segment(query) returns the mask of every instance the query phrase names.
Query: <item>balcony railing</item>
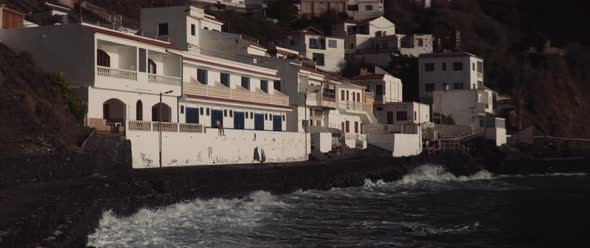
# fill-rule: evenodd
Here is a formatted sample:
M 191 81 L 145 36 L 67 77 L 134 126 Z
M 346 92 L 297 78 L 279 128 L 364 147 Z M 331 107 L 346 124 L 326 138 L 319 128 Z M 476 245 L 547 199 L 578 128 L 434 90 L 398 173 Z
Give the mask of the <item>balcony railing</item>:
M 126 70 L 122 69 L 108 68 L 110 67 L 97 66 L 97 72 L 99 76 L 111 77 L 116 78 L 130 80 L 137 80 L 137 72 L 135 71 Z
M 162 132 L 173 132 L 196 133 L 205 133 L 205 127 L 200 124 L 176 123 L 161 123 Z M 128 130 L 133 131 L 145 131 L 149 132 L 152 131 L 156 132 L 159 130 L 160 123 L 156 122 L 144 121 L 137 121 L 131 120 L 127 122 Z
M 370 105 L 366 103 L 362 102 L 344 101 L 340 101 L 338 104 L 338 108 L 342 110 L 358 111 L 365 112 L 369 112 L 370 108 Z
M 254 92 L 244 89 L 233 89 L 226 87 L 211 86 L 205 85 L 198 83 L 184 83 L 184 92 L 191 95 L 236 100 L 254 103 L 263 104 L 269 104 L 283 106 L 289 106 L 289 97 L 282 95 L 273 95 L 264 93 Z
M 148 74 L 148 80 L 151 82 L 161 83 L 168 84 L 179 84 L 180 82 L 180 78 L 178 77 L 168 76 L 164 75 Z

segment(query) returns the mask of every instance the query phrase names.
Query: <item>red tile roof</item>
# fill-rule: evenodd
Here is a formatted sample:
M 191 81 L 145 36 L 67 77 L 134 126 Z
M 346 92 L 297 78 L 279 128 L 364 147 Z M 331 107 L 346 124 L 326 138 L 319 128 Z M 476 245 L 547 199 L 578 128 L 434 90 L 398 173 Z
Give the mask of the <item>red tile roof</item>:
M 377 17 L 361 20 L 353 20 L 355 19 L 346 20 L 345 23 L 356 24 L 368 24 L 368 23 L 381 17 L 380 15 L 379 17 Z
M 122 38 L 130 40 L 137 41 L 142 43 L 171 49 L 180 50 L 180 49 L 167 42 L 151 39 L 135 35 L 122 33 L 112 30 L 105 29 L 87 25 L 82 26 L 86 28 L 98 33 L 105 34 L 111 36 Z
M 383 79 L 385 75 L 386 74 L 366 74 L 364 75 L 359 75 L 352 78 L 350 79 L 353 80 L 372 80 Z
M 292 36 L 300 34 L 304 34 L 319 35 L 323 35 L 321 36 L 325 35 L 320 31 L 312 27 L 309 27 L 305 28 L 293 31 L 288 34 L 288 36 Z

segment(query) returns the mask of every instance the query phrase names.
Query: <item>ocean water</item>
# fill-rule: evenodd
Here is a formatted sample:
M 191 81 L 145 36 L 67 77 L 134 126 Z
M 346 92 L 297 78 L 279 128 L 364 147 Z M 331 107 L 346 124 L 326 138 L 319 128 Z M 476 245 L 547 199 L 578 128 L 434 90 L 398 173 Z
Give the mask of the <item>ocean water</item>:
M 336 188 L 326 191 L 301 191 L 286 195 L 273 195 L 267 192 L 255 192 L 241 199 L 223 199 L 197 200 L 177 204 L 156 210 L 142 210 L 129 217 L 117 217 L 111 212 L 105 212 L 96 231 L 89 236 L 88 245 L 96 247 L 447 247 L 587 247 L 590 240 L 590 177 L 584 173 L 562 174 L 503 176 L 482 171 L 468 177 L 458 177 L 449 173 L 441 166 L 423 165 L 397 182 L 387 182 L 366 180 L 364 187 L 350 188 Z

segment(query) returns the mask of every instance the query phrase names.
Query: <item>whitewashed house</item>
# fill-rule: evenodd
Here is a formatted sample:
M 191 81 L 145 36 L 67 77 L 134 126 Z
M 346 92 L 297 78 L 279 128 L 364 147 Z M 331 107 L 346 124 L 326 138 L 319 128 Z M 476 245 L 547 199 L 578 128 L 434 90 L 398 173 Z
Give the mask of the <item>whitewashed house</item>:
M 437 124 L 436 129 L 442 136 L 459 137 L 473 133 L 482 133 L 487 138 L 495 141 L 498 146 L 506 143 L 506 137 L 505 120 L 494 116 L 494 103 L 498 93 L 484 86 L 484 62 L 482 58 L 466 52 L 456 52 L 454 53 L 428 54 L 420 56 L 419 63 L 420 98 L 423 102 L 432 104 L 432 114 L 433 122 Z
M 347 0 L 346 3 L 346 12 L 348 16 L 356 20 L 363 20 L 380 16 L 384 15 L 384 0 Z
M 362 20 L 349 20 L 333 26 L 333 33 L 339 37 L 345 37 L 346 54 L 348 59 L 352 59 L 366 63 L 382 66 L 389 66 L 392 60 L 392 56 L 404 56 L 417 57 L 423 54 L 432 53 L 433 49 L 433 36 L 429 34 L 397 34 L 395 24 L 381 15 L 380 17 Z
M 289 49 L 298 51 L 301 56 L 313 60 L 318 68 L 330 72 L 339 72 L 344 63 L 345 52 L 344 45 L 344 38 L 330 37 L 325 35 L 321 32 L 314 28 L 309 27 L 304 29 L 298 30 L 291 33 L 286 37 L 280 40 L 276 41 L 276 45 Z
M 345 14 L 354 19 L 359 20 L 381 16 L 384 12 L 384 0 L 300 0 L 299 6 L 300 12 L 300 16 L 309 18 L 310 17 L 315 17 L 320 16 L 330 11 L 340 14 Z
M 424 54 L 419 57 L 419 92 L 420 100 L 425 103 L 432 103 L 433 91 L 438 90 L 457 90 L 480 89 L 484 87 L 484 63 L 483 59 L 475 55 L 465 52 L 453 52 L 451 53 L 438 53 Z

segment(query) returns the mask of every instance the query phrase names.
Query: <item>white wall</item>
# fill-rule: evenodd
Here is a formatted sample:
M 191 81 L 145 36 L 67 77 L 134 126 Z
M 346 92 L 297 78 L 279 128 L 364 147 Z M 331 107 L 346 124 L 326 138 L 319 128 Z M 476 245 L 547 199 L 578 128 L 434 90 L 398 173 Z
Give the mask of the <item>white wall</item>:
M 496 145 L 497 146 L 501 146 L 507 143 L 507 138 L 506 129 L 504 128 L 486 128 L 484 129 L 485 133 L 485 137 L 488 139 L 495 141 Z
M 478 75 L 472 69 L 472 65 L 478 61 L 483 61 L 480 59 L 472 56 L 464 55 L 459 56 L 455 55 L 450 55 L 444 58 L 441 54 L 441 57 L 434 58 L 428 57 L 420 57 L 419 62 L 419 91 L 421 99 L 432 99 L 432 92 L 426 92 L 425 88 L 425 84 L 432 83 L 435 85 L 435 90 L 444 90 L 444 84 L 448 84 L 449 89 L 453 89 L 455 83 L 462 83 L 464 88 L 462 89 L 477 89 Z M 453 63 L 458 62 L 463 64 L 463 68 L 460 72 L 453 69 Z M 427 72 L 425 68 L 427 63 L 433 63 L 435 68 L 434 71 Z M 446 64 L 446 71 L 443 70 L 443 63 Z
M 311 35 L 305 35 L 305 45 L 306 49 L 304 55 L 309 59 L 313 59 L 313 53 L 324 54 L 324 60 L 325 64 L 322 66 L 317 66 L 319 69 L 331 72 L 340 72 L 341 66 L 344 61 L 345 53 L 345 48 L 344 39 L 335 37 L 327 37 Z M 309 38 L 324 38 L 326 41 L 326 46 L 325 50 L 319 49 L 313 49 L 309 47 Z M 329 48 L 329 40 L 335 40 L 337 45 L 336 48 Z
M 422 144 L 421 131 L 417 134 L 401 134 L 397 133 L 393 134 L 367 134 L 367 139 L 369 144 L 379 147 L 388 151 L 392 151 L 392 157 L 403 157 L 416 156 L 422 154 Z
M 312 142 L 315 146 L 315 150 L 319 150 L 322 153 L 327 153 L 331 151 L 332 149 L 332 134 L 330 133 L 325 133 L 322 132 L 318 133 L 313 133 L 311 134 Z
M 447 116 L 451 115 L 456 125 L 474 126 L 474 123 L 478 125 L 479 121 L 478 116 L 490 113 L 493 108 L 493 104 L 491 104 L 492 92 L 488 90 L 450 90 L 446 91 L 435 91 L 433 99 L 433 113 L 439 113 Z
M 126 120 L 136 120 L 136 110 L 137 102 L 141 100 L 143 107 L 143 121 L 152 121 L 152 106 L 159 103 L 159 94 L 148 94 L 136 92 L 129 92 L 105 89 L 95 88 L 90 87 L 88 90 L 88 97 L 90 100 L 88 103 L 88 109 L 87 118 L 93 118 L 102 119 L 103 115 L 103 103 L 110 99 L 117 99 L 122 101 L 126 106 Z M 164 96 L 162 102 L 169 106 L 171 108 L 172 122 L 176 122 L 177 111 L 177 97 L 173 96 Z
M 294 162 L 307 160 L 305 138 L 306 134 L 298 133 L 255 131 L 233 130 L 226 130 L 224 137 L 218 136 L 217 129 L 207 129 L 206 133 L 176 133 L 162 132 L 162 159 L 164 167 L 222 164 L 240 164 L 261 163 L 253 160 L 256 148 L 263 150 L 266 156 L 266 162 Z M 158 132 L 128 131 L 127 132 L 127 139 L 131 140 L 133 168 L 155 168 L 159 166 L 158 145 Z M 310 152 L 310 138 L 307 134 L 307 151 Z
M 160 39 L 164 39 L 168 38 L 171 43 L 175 46 L 182 49 L 188 49 L 187 42 L 198 42 L 198 40 L 191 37 L 189 41 L 190 32 L 186 32 L 190 30 L 190 26 L 187 22 L 187 7 L 182 6 L 180 7 L 156 8 L 141 8 L 141 29 L 145 36 L 154 37 L 158 34 L 158 24 L 163 23 L 168 23 L 168 31 L 169 35 L 164 37 L 157 37 Z M 192 43 L 198 46 L 198 43 Z

